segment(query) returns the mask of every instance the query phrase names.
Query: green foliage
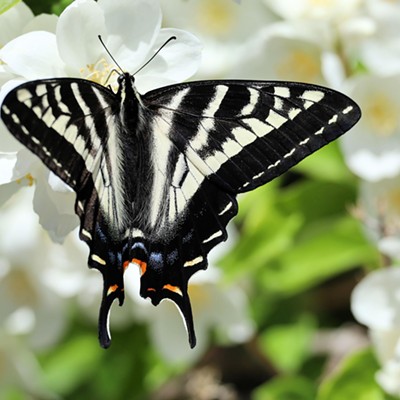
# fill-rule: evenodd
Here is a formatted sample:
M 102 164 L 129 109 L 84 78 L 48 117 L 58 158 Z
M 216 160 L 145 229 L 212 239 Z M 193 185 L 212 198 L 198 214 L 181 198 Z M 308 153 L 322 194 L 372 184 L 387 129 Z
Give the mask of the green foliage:
M 51 355 L 44 365 L 44 370 L 47 387 L 57 393 L 64 395 L 70 393 L 73 389 L 81 384 L 88 379 L 92 377 L 101 359 L 101 350 L 98 345 L 93 339 L 93 335 L 83 335 L 66 342 L 59 351 Z
M 316 329 L 316 320 L 310 314 L 301 316 L 299 320 L 292 324 L 277 324 L 264 331 L 260 336 L 260 345 L 264 352 L 269 358 L 277 369 L 281 372 L 286 373 L 294 373 L 299 371 L 302 365 L 308 357 L 312 338 Z
M 43 13 L 53 13 L 59 15 L 73 0 L 55 0 L 57 1 L 51 0 L 26 0 L 25 3 L 31 8 L 35 15 Z
M 326 380 L 321 386 L 316 400 L 339 400 L 346 399 L 369 400 L 395 400 L 392 396 L 385 394 L 376 382 L 374 376 L 378 368 L 377 362 L 370 350 L 364 350 L 350 357 L 342 364 L 340 368 L 331 378 Z
M 286 376 L 273 379 L 273 380 L 257 389 L 252 396 L 252 400 L 315 400 L 316 393 L 314 385 L 312 381 L 306 378 L 295 376 L 294 377 Z

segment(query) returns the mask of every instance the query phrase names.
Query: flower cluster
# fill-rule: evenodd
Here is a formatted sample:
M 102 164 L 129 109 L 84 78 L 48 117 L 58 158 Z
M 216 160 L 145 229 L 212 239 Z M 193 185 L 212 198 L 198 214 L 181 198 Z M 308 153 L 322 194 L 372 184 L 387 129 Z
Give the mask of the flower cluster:
M 375 379 L 389 394 L 400 395 L 400 344 L 399 269 L 394 266 L 400 257 L 400 99 L 396 85 L 400 85 L 399 2 L 384 0 L 189 0 L 74 0 L 59 16 L 43 14 L 36 17 L 22 1 L 0 15 L 0 104 L 8 91 L 24 81 L 54 77 L 79 77 L 116 88 L 116 74 L 110 74 L 115 65 L 98 40 L 98 34 L 122 69 L 130 73 L 137 71 L 169 37 L 176 36 L 178 40 L 169 43 L 155 59 L 134 77 L 140 93 L 192 77 L 216 79 L 226 78 L 299 81 L 325 85 L 346 93 L 360 105 L 364 118 L 339 141 L 345 163 L 357 180 L 346 171 L 349 185 L 357 186 L 358 202 L 354 215 L 361 220 L 365 234 L 384 258 L 388 267 L 369 274 L 353 291 L 352 310 L 358 321 L 368 326 L 380 365 Z M 7 383 L 23 387 L 33 397 L 47 398 L 52 395 L 40 379 L 42 372 L 34 353 L 39 349 L 47 349 L 60 342 L 67 329 L 71 329 L 71 309 L 81 311 L 94 324 L 102 286 L 100 274 L 86 269 L 88 249 L 77 237 L 78 220 L 74 212 L 75 194 L 9 134 L 0 119 L 0 336 L 0 365 L 7 373 L 0 367 L 0 397 L 7 397 Z M 242 287 L 238 285 L 222 285 L 212 257 L 209 270 L 191 281 L 190 291 L 199 342 L 195 351 L 188 351 L 182 324 L 175 320 L 177 313 L 165 302 L 155 309 L 138 297 L 138 276 L 129 268 L 125 274 L 127 299 L 124 312 L 113 314 L 113 324 L 123 329 L 130 323 L 147 326 L 151 341 L 167 361 L 192 363 L 206 351 L 211 329 L 220 340 L 231 343 L 247 341 L 255 332 L 254 324 L 247 316 L 248 305 Z M 286 231 L 267 249 L 272 254 L 293 243 L 291 233 L 298 229 L 300 217 L 284 221 L 274 214 L 280 229 L 283 224 Z M 294 347 L 286 350 L 281 367 L 290 364 L 289 373 L 303 361 L 290 361 L 291 354 L 303 353 L 299 343 L 285 342 Z M 262 278 L 253 284 L 275 289 L 286 284 L 290 289 L 292 280 L 288 276 L 286 281 L 266 282 Z M 274 314 L 263 299 L 255 299 L 254 314 Z M 307 317 L 300 329 L 292 329 L 300 340 L 308 336 Z M 284 343 L 283 325 L 276 328 L 275 344 Z M 257 237 L 254 243 L 255 258 L 264 253 Z M 262 336 L 268 346 L 274 341 L 273 330 Z M 156 368 L 143 380 L 156 381 Z M 325 167 L 311 173 L 320 176 L 330 171 Z M 228 242 L 221 253 L 233 249 L 232 241 Z M 264 398 L 287 398 L 268 393 Z M 330 175 L 326 181 L 334 182 L 338 178 Z M 280 264 L 273 270 L 279 276 Z M 145 339 L 137 344 L 145 348 Z M 274 359 L 273 349 L 267 356 Z

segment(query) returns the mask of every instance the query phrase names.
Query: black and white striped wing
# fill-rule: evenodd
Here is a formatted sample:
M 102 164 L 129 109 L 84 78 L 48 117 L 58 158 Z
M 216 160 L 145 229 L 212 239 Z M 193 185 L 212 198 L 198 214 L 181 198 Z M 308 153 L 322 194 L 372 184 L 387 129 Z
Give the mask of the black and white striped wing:
M 187 295 L 187 282 L 194 273 L 207 267 L 207 254 L 216 245 L 227 238 L 226 225 L 237 212 L 236 194 L 254 189 L 280 175 L 304 158 L 349 130 L 360 119 L 360 109 L 353 101 L 341 93 L 321 87 L 306 84 L 282 82 L 210 81 L 176 85 L 152 91 L 143 97 L 144 106 L 152 112 L 152 128 L 159 139 L 153 149 L 155 158 L 159 163 L 157 170 L 166 171 L 166 178 L 159 181 L 159 196 L 152 197 L 149 206 L 161 225 L 173 227 L 174 235 L 165 237 L 162 253 L 163 265 L 162 282 L 172 290 L 164 290 L 158 293 L 152 291 L 147 294 L 157 304 L 163 296 L 174 300 L 184 312 L 190 332 L 191 319 L 189 301 Z M 157 265 L 149 262 L 146 274 L 142 276 L 142 296 L 154 283 L 151 271 L 157 271 Z
M 169 180 L 163 180 L 162 196 L 151 203 L 151 209 L 158 210 L 164 203 L 164 214 L 161 219 L 168 225 L 180 220 L 180 215 L 185 215 L 185 229 L 191 233 L 191 250 L 197 248 L 197 253 L 193 251 L 181 261 L 195 265 L 194 259 L 201 266 L 205 265 L 207 252 L 218 243 L 226 239 L 225 225 L 237 212 L 236 194 L 254 189 L 280 175 L 304 158 L 349 130 L 360 119 L 360 108 L 350 99 L 341 93 L 322 87 L 307 84 L 283 82 L 217 81 L 205 81 L 171 86 L 148 93 L 143 98 L 144 103 L 153 113 L 153 128 L 168 138 L 158 150 L 154 148 L 156 159 L 165 160 L 164 170 L 168 170 Z
M 21 85 L 7 95 L 1 107 L 1 117 L 11 133 L 42 160 L 46 166 L 71 187 L 77 194 L 75 209 L 80 219 L 80 238 L 89 244 L 90 250 L 88 264 L 102 272 L 107 288 L 117 284 L 123 288 L 121 267 L 115 262 L 115 270 L 104 263 L 106 259 L 115 258 L 121 244 L 113 243 L 114 226 L 120 218 L 116 196 L 116 188 L 120 183 L 116 180 L 117 170 L 113 169 L 115 165 L 115 136 L 118 125 L 115 108 L 118 104 L 115 94 L 104 87 L 82 79 L 59 78 L 55 79 L 32 81 Z M 123 303 L 123 294 L 119 291 L 113 294 Z M 103 320 L 107 319 L 107 315 L 101 315 Z M 108 302 L 113 302 L 109 297 Z
M 106 348 L 110 343 L 107 322 L 111 304 L 117 297 L 121 305 L 124 297 L 123 270 L 131 262 L 139 265 L 141 272 L 141 296 L 150 298 L 155 305 L 167 297 L 177 304 L 185 318 L 191 347 L 196 343 L 190 303 L 187 291 L 189 278 L 200 269 L 206 268 L 208 251 L 227 237 L 226 225 L 237 212 L 236 194 L 255 188 L 278 176 L 305 157 L 350 129 L 360 117 L 360 110 L 354 102 L 338 92 L 312 85 L 281 82 L 220 81 L 195 82 L 161 88 L 141 96 L 135 91 L 133 78 L 125 73 L 120 77 L 118 94 L 89 81 L 68 78 L 28 82 L 8 94 L 2 105 L 2 119 L 12 134 L 42 159 L 47 166 L 77 192 L 76 211 L 81 221 L 80 237 L 90 246 L 89 266 L 99 269 L 103 274 L 104 286 L 99 325 L 100 342 Z

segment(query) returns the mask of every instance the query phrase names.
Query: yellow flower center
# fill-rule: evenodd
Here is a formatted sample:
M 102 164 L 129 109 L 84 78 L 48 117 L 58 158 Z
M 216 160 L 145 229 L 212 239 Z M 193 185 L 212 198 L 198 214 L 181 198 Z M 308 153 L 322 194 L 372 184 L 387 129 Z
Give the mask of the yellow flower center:
M 107 85 L 113 68 L 105 59 L 100 59 L 94 64 L 86 65 L 86 67 L 80 69 L 80 73 L 82 78 L 86 79 L 99 84 L 105 86 Z
M 35 182 L 35 178 L 29 173 L 22 178 L 16 180 L 17 183 L 20 184 L 25 184 L 25 179 L 27 182 L 27 186 L 33 186 L 33 185 Z
M 396 214 L 400 214 L 400 189 L 395 189 L 389 193 L 388 199 L 389 201 L 388 202 L 391 210 L 393 210 Z
M 201 0 L 197 18 L 199 28 L 208 35 L 219 36 L 225 35 L 233 28 L 235 21 L 237 4 L 235 4 L 233 0 Z
M 399 108 L 385 93 L 378 93 L 373 96 L 370 96 L 370 101 L 364 106 L 365 114 L 365 120 L 378 135 L 384 137 L 390 136 L 396 131 L 399 121 L 398 121 L 400 109 Z
M 300 81 L 307 82 L 315 82 L 319 80 L 320 72 L 320 65 L 319 60 L 304 51 L 299 50 L 295 50 L 292 52 L 278 64 L 277 69 L 277 73 L 280 78 L 286 80 Z

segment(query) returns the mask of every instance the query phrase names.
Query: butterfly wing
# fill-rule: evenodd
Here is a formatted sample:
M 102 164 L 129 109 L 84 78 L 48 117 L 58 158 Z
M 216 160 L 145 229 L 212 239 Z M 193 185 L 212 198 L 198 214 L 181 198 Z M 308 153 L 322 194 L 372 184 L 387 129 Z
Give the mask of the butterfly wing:
M 88 262 L 89 266 L 99 269 L 104 278 L 103 302 L 100 315 L 100 339 L 105 347 L 108 343 L 107 321 L 109 309 L 113 300 L 117 297 L 122 305 L 123 293 L 121 253 L 123 245 L 112 240 L 119 218 L 113 183 L 112 155 L 113 150 L 110 138 L 113 129 L 117 129 L 116 110 L 118 106 L 115 94 L 104 87 L 85 80 L 64 78 L 26 82 L 9 93 L 2 104 L 2 119 L 9 130 L 17 139 L 34 153 L 57 175 L 77 193 L 75 209 L 81 221 L 80 238 L 89 244 L 90 250 Z
M 189 299 L 187 294 L 188 280 L 196 271 L 207 268 L 207 254 L 216 245 L 227 238 L 226 225 L 237 212 L 236 194 L 254 189 L 280 175 L 307 156 L 349 130 L 360 119 L 360 109 L 353 101 L 343 94 L 322 87 L 298 83 L 276 82 L 222 81 L 206 81 L 170 86 L 147 93 L 143 98 L 144 106 L 153 113 L 153 129 L 160 136 L 159 155 L 155 146 L 155 159 L 162 160 L 158 170 L 168 171 L 169 180 L 160 180 L 162 197 L 150 201 L 149 208 L 157 211 L 158 221 L 165 225 L 180 226 L 176 234 L 165 238 L 161 258 L 164 266 L 161 273 L 156 274 L 158 267 L 150 262 L 146 271 L 142 276 L 142 295 L 150 297 L 156 305 L 163 298 L 168 298 L 176 302 L 185 317 L 191 343 L 195 340 Z M 156 275 L 164 290 L 157 292 L 153 290 Z M 164 211 L 160 215 L 161 203 Z
M 105 88 L 84 80 L 66 79 L 45 80 L 26 83 L 10 93 L 2 103 L 2 118 L 9 130 L 24 144 L 40 157 L 47 166 L 77 192 L 76 211 L 81 220 L 80 236 L 90 246 L 89 265 L 102 271 L 104 282 L 103 299 L 100 312 L 99 333 L 101 345 L 109 346 L 108 317 L 112 302 L 117 298 L 123 303 L 123 270 L 130 260 L 141 268 L 141 296 L 150 298 L 155 305 L 165 298 L 174 300 L 184 316 L 191 346 L 195 345 L 194 327 L 188 291 L 188 281 L 194 273 L 207 267 L 207 253 L 217 244 L 227 238 L 226 225 L 237 212 L 236 194 L 256 188 L 279 175 L 306 156 L 339 136 L 355 124 L 361 114 L 356 104 L 342 94 L 316 86 L 278 82 L 221 81 L 196 82 L 162 88 L 148 93 L 140 100 L 133 87 L 133 80 L 126 74 L 121 78 L 119 97 Z M 123 234 L 124 218 L 131 221 L 127 236 Z M 115 139 L 122 136 L 127 140 L 119 150 Z M 120 197 L 128 197 L 128 209 L 120 208 L 124 203 Z M 135 107 L 140 118 L 135 121 L 131 107 Z M 140 212 L 129 218 L 129 207 Z M 136 171 L 131 166 L 140 166 L 144 170 Z

